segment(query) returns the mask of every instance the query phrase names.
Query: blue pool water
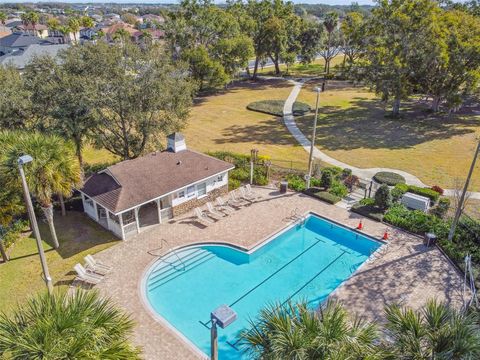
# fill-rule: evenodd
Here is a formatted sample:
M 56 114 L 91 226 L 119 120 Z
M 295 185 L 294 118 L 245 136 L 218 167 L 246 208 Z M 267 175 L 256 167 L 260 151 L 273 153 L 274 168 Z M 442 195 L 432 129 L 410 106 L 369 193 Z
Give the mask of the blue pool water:
M 288 300 L 307 300 L 312 307 L 319 305 L 369 257 L 371 253 L 380 247 L 381 243 L 319 217 L 310 214 L 302 224 L 298 224 L 282 232 L 261 246 L 248 253 L 223 245 L 205 245 L 181 249 L 156 262 L 148 272 L 145 279 L 144 287 L 148 301 L 153 310 L 167 321 L 199 349 L 206 354 L 210 354 L 210 312 L 220 305 L 226 304 L 233 308 L 238 315 L 238 320 L 225 329 L 218 328 L 219 344 L 219 360 L 242 359 L 242 352 L 238 348 L 238 333 L 243 329 L 249 329 L 249 319 L 255 319 L 259 311 L 268 304 L 282 303 Z

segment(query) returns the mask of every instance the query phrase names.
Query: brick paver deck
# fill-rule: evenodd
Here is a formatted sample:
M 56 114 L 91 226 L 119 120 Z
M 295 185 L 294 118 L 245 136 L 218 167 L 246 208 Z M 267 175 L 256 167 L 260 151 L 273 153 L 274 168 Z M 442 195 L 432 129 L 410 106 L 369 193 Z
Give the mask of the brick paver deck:
M 362 217 L 339 207 L 326 204 L 304 195 L 291 192 L 282 195 L 273 189 L 255 189 L 263 195 L 263 199 L 251 205 L 242 207 L 229 216 L 207 227 L 200 225 L 191 214 L 172 219 L 170 223 L 152 228 L 96 255 L 101 260 L 114 268 L 97 287 L 130 313 L 137 324 L 133 340 L 143 349 L 145 359 L 197 359 L 197 355 L 188 345 L 166 326 L 154 318 L 144 305 L 141 294 L 140 285 L 143 274 L 157 258 L 149 254 L 153 249 L 155 254 L 164 254 L 171 248 L 199 242 L 226 242 L 249 248 L 286 226 L 289 222 L 288 218 L 296 207 L 300 213 L 312 211 L 354 228 Z M 432 296 L 457 306 L 461 304 L 462 278 L 455 269 L 437 248 L 425 248 L 418 237 L 390 228 L 389 245 L 383 256 L 366 263 L 332 295 L 342 301 L 350 311 L 371 320 L 382 318 L 384 304 L 398 302 L 417 308 Z M 363 218 L 364 232 L 377 238 L 381 237 L 386 229 L 385 225 Z M 167 246 L 161 239 L 169 241 Z

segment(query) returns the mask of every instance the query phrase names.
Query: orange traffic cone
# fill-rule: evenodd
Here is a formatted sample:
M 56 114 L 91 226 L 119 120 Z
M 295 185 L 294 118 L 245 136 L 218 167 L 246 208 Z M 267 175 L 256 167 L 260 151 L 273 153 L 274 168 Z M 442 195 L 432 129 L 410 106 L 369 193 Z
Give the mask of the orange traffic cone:
M 362 220 L 361 219 L 357 227 L 358 230 L 362 230 L 363 228 Z
M 388 240 L 388 230 L 385 230 L 384 234 L 382 238 L 384 240 Z

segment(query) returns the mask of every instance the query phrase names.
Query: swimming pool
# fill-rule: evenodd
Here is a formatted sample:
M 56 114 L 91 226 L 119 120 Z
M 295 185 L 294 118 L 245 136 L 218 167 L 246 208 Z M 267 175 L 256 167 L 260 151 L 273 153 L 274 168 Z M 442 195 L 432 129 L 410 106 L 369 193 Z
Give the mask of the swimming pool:
M 382 245 L 380 242 L 310 213 L 305 219 L 298 223 L 288 227 L 257 247 L 247 252 L 229 246 L 210 244 L 187 247 L 168 254 L 153 264 L 144 277 L 142 288 L 149 306 L 153 311 L 172 326 L 182 336 L 207 356 L 210 352 L 210 312 L 222 304 L 227 304 L 237 312 L 238 319 L 226 329 L 218 329 L 220 360 L 240 359 L 242 355 L 238 341 L 238 335 L 241 330 L 249 327 L 249 319 L 254 319 L 260 310 L 268 304 L 307 299 L 311 307 L 319 305 L 323 301 Z

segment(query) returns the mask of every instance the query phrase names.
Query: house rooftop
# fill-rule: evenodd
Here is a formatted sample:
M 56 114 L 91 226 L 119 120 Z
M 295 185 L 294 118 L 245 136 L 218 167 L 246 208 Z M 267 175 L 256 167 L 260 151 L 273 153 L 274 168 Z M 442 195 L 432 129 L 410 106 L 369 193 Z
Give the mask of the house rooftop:
M 32 61 L 34 57 L 49 56 L 56 58 L 59 51 L 68 49 L 70 45 L 66 44 L 43 44 L 32 44 L 27 47 L 23 50 L 18 50 L 0 57 L 0 65 L 11 65 L 19 69 L 24 69 L 27 64 Z
M 18 48 L 22 47 L 26 47 L 33 44 L 38 44 L 43 41 L 41 38 L 32 35 L 20 33 L 13 33 L 0 39 L 0 47 L 8 47 L 13 48 L 18 47 Z
M 176 152 L 169 150 L 159 152 L 154 152 L 139 158 L 123 161 L 89 177 L 86 181 L 81 191 L 86 195 L 115 214 L 119 213 L 191 185 L 213 176 L 234 168 L 233 164 L 190 150 L 184 150 Z

